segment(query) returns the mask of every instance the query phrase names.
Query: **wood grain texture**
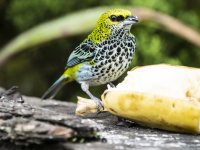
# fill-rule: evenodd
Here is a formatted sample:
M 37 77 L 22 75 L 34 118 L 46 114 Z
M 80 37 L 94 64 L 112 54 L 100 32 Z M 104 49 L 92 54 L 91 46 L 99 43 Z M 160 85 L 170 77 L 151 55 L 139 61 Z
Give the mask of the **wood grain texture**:
M 142 127 L 132 122 L 126 121 L 119 121 L 118 118 L 108 113 L 103 113 L 85 118 L 76 117 L 74 113 L 76 105 L 68 102 L 62 102 L 53 100 L 43 101 L 39 98 L 23 96 L 23 104 L 18 98 L 18 102 L 5 99 L 2 102 L 2 94 L 0 94 L 1 97 L 0 102 L 0 124 L 0 149 L 3 150 L 47 150 L 67 150 L 71 149 L 80 150 L 97 150 L 108 149 L 112 150 L 117 149 L 154 149 L 158 150 L 162 149 L 166 150 L 171 149 L 200 149 L 200 141 L 199 136 L 175 133 L 168 132 L 144 127 Z M 100 137 L 95 137 L 96 130 L 99 136 Z

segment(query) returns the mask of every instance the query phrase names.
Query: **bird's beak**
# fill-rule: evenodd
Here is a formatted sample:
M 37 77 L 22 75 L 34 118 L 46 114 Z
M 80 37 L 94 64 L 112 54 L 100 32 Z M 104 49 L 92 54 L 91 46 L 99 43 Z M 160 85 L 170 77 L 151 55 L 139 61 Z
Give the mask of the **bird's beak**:
M 137 16 L 131 16 L 127 17 L 124 21 L 124 25 L 131 25 L 137 23 L 139 21 Z

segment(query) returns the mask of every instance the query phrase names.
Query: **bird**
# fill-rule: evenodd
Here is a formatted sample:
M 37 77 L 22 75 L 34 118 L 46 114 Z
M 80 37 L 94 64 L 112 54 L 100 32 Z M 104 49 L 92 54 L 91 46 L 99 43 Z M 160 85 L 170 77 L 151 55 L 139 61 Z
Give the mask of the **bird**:
M 60 76 L 50 88 L 43 94 L 42 99 L 49 99 L 53 98 L 64 85 L 72 81 L 76 81 L 80 84 L 81 88 L 91 99 L 95 101 L 95 102 L 99 111 L 103 107 L 100 99 L 94 96 L 89 90 L 89 86 L 96 86 L 106 84 L 113 86 L 112 82 L 119 78 L 128 68 L 132 61 L 134 54 L 136 46 L 136 40 L 134 35 L 130 31 L 132 25 L 138 22 L 138 17 L 132 15 L 130 11 L 125 9 L 115 8 L 116 9 L 111 9 L 103 13 L 99 18 L 97 22 L 96 26 L 83 42 L 74 49 L 68 58 L 64 73 Z

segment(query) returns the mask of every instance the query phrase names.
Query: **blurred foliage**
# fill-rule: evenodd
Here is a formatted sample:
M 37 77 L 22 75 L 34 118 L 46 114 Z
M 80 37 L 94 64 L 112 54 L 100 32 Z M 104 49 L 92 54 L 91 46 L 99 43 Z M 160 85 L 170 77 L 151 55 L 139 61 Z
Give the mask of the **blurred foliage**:
M 200 1 L 192 0 L 161 0 L 133 0 L 113 1 L 103 0 L 99 1 L 89 0 L 82 1 L 76 0 L 71 1 L 61 0 L 11 0 L 8 1 L 4 0 L 0 0 L 0 47 L 2 47 L 17 35 L 39 24 L 79 10 L 99 6 L 113 6 L 118 8 L 121 6 L 134 6 L 132 7 L 140 6 L 154 9 L 175 17 L 196 29 L 200 29 L 200 11 L 198 6 L 200 6 Z M 50 86 L 63 71 L 67 59 L 71 51 L 85 38 L 88 33 L 86 34 L 55 40 L 33 48 L 32 49 L 21 54 L 16 57 L 2 68 L 1 67 L 0 80 L 0 86 L 7 88 L 13 85 L 18 85 L 23 93 L 28 95 L 41 96 L 44 91 Z M 177 64 L 198 67 L 200 66 L 200 49 L 182 39 L 175 36 L 158 27 L 154 23 L 144 22 L 133 27 L 132 30 L 137 39 L 137 47 L 135 57 L 132 66 L 141 65 L 146 65 L 160 63 L 164 63 Z M 78 95 L 82 95 L 84 94 L 80 89 L 79 85 L 74 82 L 62 89 L 57 98 L 62 99 L 73 99 Z M 95 88 L 91 88 L 94 93 L 99 96 L 105 88 L 105 86 Z M 116 83 L 123 78 L 122 76 Z

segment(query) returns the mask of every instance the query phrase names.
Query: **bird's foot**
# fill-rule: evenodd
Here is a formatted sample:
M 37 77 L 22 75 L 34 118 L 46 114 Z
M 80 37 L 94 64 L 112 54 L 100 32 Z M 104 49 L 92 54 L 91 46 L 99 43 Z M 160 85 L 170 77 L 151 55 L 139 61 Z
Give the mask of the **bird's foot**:
M 97 113 L 100 113 L 103 108 L 104 110 L 104 107 L 100 99 L 96 97 L 91 98 L 95 101 L 97 108 Z
M 84 92 L 93 100 L 95 101 L 97 108 L 97 113 L 99 113 L 103 108 L 104 110 L 103 103 L 102 105 L 101 100 L 93 95 L 92 94 L 89 90 L 89 84 L 88 84 L 85 82 L 81 82 L 81 87 Z

